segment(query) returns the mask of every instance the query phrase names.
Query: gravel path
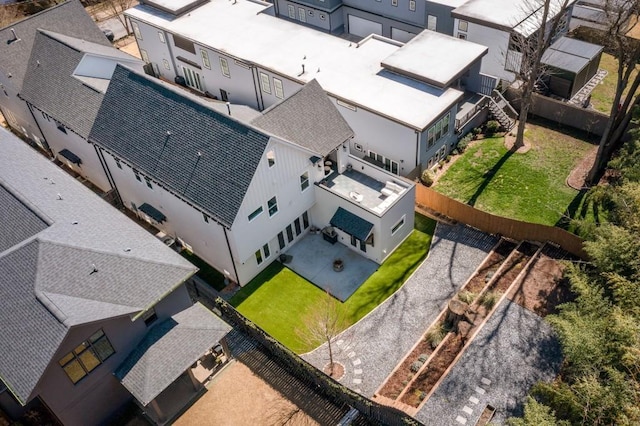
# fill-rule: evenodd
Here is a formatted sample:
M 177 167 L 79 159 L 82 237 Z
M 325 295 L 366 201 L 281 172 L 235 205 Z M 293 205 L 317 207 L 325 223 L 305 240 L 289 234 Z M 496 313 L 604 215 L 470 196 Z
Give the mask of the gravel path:
M 496 242 L 496 238 L 462 225 L 451 226 L 438 224 L 428 257 L 398 291 L 368 315 L 336 338 L 334 346 L 334 359 L 345 366 L 345 376 L 339 380 L 344 385 L 370 398 L 435 319 L 451 297 L 457 292 L 482 262 Z M 328 350 L 324 345 L 302 357 L 321 369 L 328 361 Z
M 521 415 L 524 401 L 529 390 L 538 380 L 550 381 L 558 374 L 562 358 L 560 346 L 551 327 L 542 318 L 508 299 L 504 299 L 498 308 L 476 337 L 458 362 L 416 416 L 418 420 L 431 426 L 475 425 L 487 403 L 497 409 L 492 424 L 503 424 L 508 417 Z

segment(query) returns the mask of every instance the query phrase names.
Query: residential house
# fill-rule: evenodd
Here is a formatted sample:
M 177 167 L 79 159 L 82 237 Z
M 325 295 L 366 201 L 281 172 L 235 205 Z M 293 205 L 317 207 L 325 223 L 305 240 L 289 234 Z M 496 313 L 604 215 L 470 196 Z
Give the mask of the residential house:
M 39 13 L 12 24 L 0 30 L 0 110 L 12 129 L 30 139 L 40 146 L 43 150 L 49 150 L 44 137 L 35 120 L 34 114 L 25 101 L 19 97 L 23 87 L 28 68 L 29 60 L 38 28 L 81 39 L 102 46 L 110 46 L 109 42 L 103 33 L 96 25 L 78 0 L 69 0 Z
M 37 30 L 28 64 L 20 97 L 28 104 L 36 123 L 48 145 L 51 154 L 76 173 L 90 181 L 104 192 L 110 191 L 111 187 L 104 170 L 92 145 L 88 143 L 87 139 L 113 71 L 117 62 L 142 70 L 142 61 L 115 48 L 44 30 Z
M 483 58 L 481 72 L 496 79 L 511 82 L 515 81 L 522 62 L 522 39 L 529 39 L 535 36 L 542 27 L 547 31 L 552 30 L 554 20 L 559 22 L 552 40 L 555 40 L 566 33 L 575 0 L 551 0 L 547 23 L 542 23 L 544 4 L 542 0 L 469 0 L 452 11 L 454 19 L 454 36 L 489 47 L 489 53 Z
M 486 86 L 479 72 L 481 58 L 487 51 L 486 47 L 433 32 L 424 32 L 406 44 L 374 35 L 356 43 L 275 18 L 271 4 L 245 0 L 234 1 L 214 0 L 203 4 L 197 3 L 187 13 L 167 12 L 157 7 L 165 2 L 145 0 L 142 4 L 128 10 L 126 14 L 131 22 L 143 59 L 149 63 L 157 76 L 182 83 L 192 89 L 209 96 L 263 110 L 288 97 L 309 81 L 316 79 L 356 134 L 350 142 L 350 152 L 396 174 L 413 177 L 446 156 L 458 139 L 454 131 L 464 124 L 456 122 L 460 104 Z
M 382 263 L 413 230 L 414 184 L 350 154 L 349 147 L 353 132 L 316 81 L 312 81 L 250 122 L 234 117 L 232 108 L 223 114 L 211 106 L 212 101 L 191 95 L 182 89 L 117 65 L 88 141 L 95 144 L 122 203 L 226 275 L 228 279 L 244 285 L 315 226 L 320 229 L 333 225 L 336 229 L 334 238 L 377 263 Z
M 192 378 L 188 368 L 229 332 L 229 326 L 201 305 L 193 305 L 183 283 L 196 271 L 195 267 L 5 129 L 0 129 L 0 289 L 2 304 L 0 311 L 0 408 L 13 417 L 36 404 L 47 407 L 60 423 L 67 425 L 103 424 L 127 402 L 137 397 L 151 417 L 161 423 L 165 420 L 158 399 L 179 378 Z

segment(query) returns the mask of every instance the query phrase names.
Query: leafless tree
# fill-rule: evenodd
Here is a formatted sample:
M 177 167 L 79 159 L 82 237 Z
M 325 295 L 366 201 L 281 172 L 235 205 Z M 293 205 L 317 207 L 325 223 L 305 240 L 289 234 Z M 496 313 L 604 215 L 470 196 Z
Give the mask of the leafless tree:
M 303 320 L 301 329 L 295 330 L 302 340 L 310 346 L 316 347 L 326 343 L 329 357 L 329 375 L 333 377 L 336 372 L 335 367 L 333 348 L 333 339 L 344 329 L 345 321 L 339 301 L 333 297 L 327 292 L 316 306 L 312 307 Z
M 105 10 L 113 14 L 123 26 L 126 30 L 128 35 L 130 33 L 129 23 L 126 18 L 123 14 L 123 12 L 132 6 L 136 2 L 132 0 L 107 0 L 103 2 Z
M 549 70 L 541 62 L 543 54 L 556 38 L 566 23 L 566 10 L 569 0 L 527 0 L 523 5 L 525 15 L 531 16 L 531 24 L 535 26 L 538 19 L 540 27 L 530 34 L 526 34 L 526 24 L 523 29 L 524 34 L 514 30 L 511 35 L 508 50 L 506 54 L 506 66 L 515 73 L 516 79 L 521 82 L 520 87 L 521 104 L 518 116 L 518 123 L 514 150 L 524 145 L 524 133 L 528 115 L 532 102 L 532 96 L 538 83 L 549 74 Z
M 300 408 L 287 401 L 281 400 L 275 403 L 270 407 L 266 417 L 269 424 L 280 426 L 310 426 L 318 424 Z
M 600 141 L 595 161 L 587 177 L 588 184 L 594 184 L 610 158 L 614 150 L 619 144 L 631 121 L 635 107 L 640 106 L 640 94 L 638 90 L 640 83 L 640 71 L 633 78 L 633 73 L 640 59 L 640 41 L 627 36 L 629 32 L 638 22 L 640 11 L 640 0 L 605 0 L 604 12 L 606 29 L 602 32 L 600 42 L 606 49 L 617 57 L 618 63 L 616 89 L 609 117 Z

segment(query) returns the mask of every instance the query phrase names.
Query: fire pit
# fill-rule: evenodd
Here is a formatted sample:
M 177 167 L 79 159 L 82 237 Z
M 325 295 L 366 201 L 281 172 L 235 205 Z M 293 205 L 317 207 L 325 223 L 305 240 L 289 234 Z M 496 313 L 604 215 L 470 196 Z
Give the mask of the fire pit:
M 343 260 L 338 258 L 333 261 L 333 267 L 334 271 L 339 272 L 343 270 L 344 268 L 344 264 Z

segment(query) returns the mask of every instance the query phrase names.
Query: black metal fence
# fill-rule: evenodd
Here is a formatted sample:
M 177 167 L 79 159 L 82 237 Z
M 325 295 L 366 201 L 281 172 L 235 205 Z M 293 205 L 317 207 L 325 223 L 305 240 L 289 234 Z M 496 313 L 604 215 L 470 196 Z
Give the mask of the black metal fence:
M 395 408 L 382 405 L 370 400 L 339 383 L 304 360 L 280 343 L 263 330 L 241 314 L 221 298 L 217 298 L 214 302 L 215 306 L 225 320 L 237 329 L 249 336 L 283 364 L 289 372 L 300 380 L 316 387 L 321 394 L 340 405 L 347 405 L 356 409 L 370 422 L 374 424 L 397 426 L 407 425 L 416 426 L 423 426 L 418 420 Z

